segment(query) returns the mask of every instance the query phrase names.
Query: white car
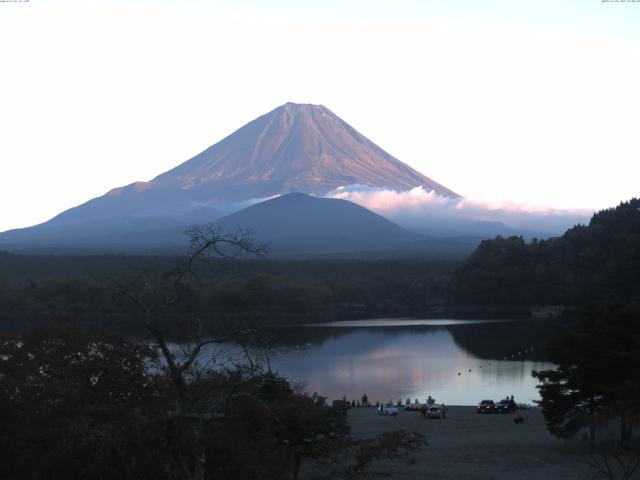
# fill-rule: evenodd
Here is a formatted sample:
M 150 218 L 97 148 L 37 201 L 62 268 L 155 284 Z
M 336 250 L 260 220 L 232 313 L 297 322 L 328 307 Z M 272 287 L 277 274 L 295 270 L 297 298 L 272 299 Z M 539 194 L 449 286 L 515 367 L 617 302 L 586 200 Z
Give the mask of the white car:
M 398 407 L 392 404 L 381 404 L 378 408 L 378 414 L 381 415 L 391 415 L 395 416 L 398 415 Z

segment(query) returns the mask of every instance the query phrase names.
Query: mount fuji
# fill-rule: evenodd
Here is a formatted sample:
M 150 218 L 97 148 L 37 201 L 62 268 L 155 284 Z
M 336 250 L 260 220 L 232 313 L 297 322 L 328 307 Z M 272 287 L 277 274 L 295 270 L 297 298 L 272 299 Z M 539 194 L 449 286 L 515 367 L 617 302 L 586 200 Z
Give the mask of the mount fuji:
M 340 188 L 353 185 L 406 192 L 417 187 L 450 198 L 460 198 L 457 194 L 390 155 L 322 105 L 287 103 L 250 122 L 219 142 L 187 161 L 149 181 L 142 181 L 112 189 L 104 195 L 61 213 L 45 223 L 0 234 L 0 247 L 105 248 L 112 246 L 136 248 L 174 246 L 184 243 L 184 238 L 175 234 L 191 224 L 212 222 L 245 207 L 280 196 L 296 192 L 319 197 Z M 341 222 L 340 229 L 351 228 L 353 238 L 366 231 L 364 217 L 348 222 L 349 215 L 359 210 L 350 207 L 351 203 L 344 201 L 321 203 L 304 201 L 304 205 L 314 206 L 314 217 L 332 231 L 339 230 L 330 226 L 332 220 Z M 298 233 L 294 224 L 289 221 L 278 236 L 287 239 L 287 244 L 295 244 Z M 269 213 L 279 205 L 289 205 L 297 196 L 268 208 Z M 394 243 L 386 240 L 379 246 L 389 250 Z M 380 222 L 381 216 L 372 214 L 368 221 Z M 405 240 L 414 234 L 405 230 L 407 235 L 395 233 Z M 275 215 L 273 228 L 278 229 L 279 215 Z M 331 206 L 322 220 L 322 209 Z M 337 213 L 343 207 L 346 217 Z M 367 241 L 368 249 L 376 246 Z

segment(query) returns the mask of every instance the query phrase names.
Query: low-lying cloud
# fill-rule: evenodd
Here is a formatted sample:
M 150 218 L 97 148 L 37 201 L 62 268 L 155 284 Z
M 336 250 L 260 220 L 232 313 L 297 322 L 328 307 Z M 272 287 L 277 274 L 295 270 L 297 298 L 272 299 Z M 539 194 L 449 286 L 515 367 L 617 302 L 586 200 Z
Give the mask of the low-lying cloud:
M 586 209 L 563 209 L 526 203 L 506 201 L 489 201 L 470 198 L 448 198 L 431 191 L 426 191 L 421 186 L 408 191 L 401 192 L 373 188 L 360 185 L 353 185 L 346 187 L 341 187 L 327 194 L 327 197 L 348 200 L 381 214 L 401 224 L 427 231 L 430 227 L 454 230 L 464 224 L 482 222 L 500 222 L 516 230 L 525 230 L 550 234 L 559 234 L 577 223 L 587 223 L 593 211 Z

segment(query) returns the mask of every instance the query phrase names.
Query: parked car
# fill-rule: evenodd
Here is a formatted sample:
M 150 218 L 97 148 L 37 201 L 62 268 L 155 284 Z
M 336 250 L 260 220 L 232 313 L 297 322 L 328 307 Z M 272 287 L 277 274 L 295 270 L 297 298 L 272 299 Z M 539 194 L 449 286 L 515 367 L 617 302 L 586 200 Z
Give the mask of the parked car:
M 479 404 L 477 408 L 477 413 L 494 413 L 495 411 L 495 404 L 493 400 L 482 400 Z
M 442 417 L 442 411 L 439 407 L 431 406 L 432 407 L 428 407 L 426 414 L 427 419 L 441 419 Z
M 495 411 L 498 413 L 510 413 L 515 411 L 516 407 L 515 402 L 509 399 L 504 399 L 500 401 L 499 401 L 497 405 L 495 407 Z
M 391 415 L 396 416 L 398 413 L 398 407 L 394 405 L 389 403 L 387 404 L 381 404 L 378 409 L 378 414 L 381 415 Z

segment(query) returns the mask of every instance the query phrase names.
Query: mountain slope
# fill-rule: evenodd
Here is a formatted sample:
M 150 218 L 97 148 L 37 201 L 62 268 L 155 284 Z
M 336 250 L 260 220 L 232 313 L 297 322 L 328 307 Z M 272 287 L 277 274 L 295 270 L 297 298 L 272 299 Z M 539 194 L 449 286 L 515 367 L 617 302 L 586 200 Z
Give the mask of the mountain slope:
M 342 186 L 357 184 L 401 191 L 420 186 L 445 196 L 454 197 L 458 195 L 393 157 L 358 132 L 324 106 L 287 103 L 256 119 L 191 159 L 147 182 L 136 182 L 124 187 L 114 188 L 103 196 L 66 211 L 51 220 L 55 223 L 67 223 L 119 216 L 136 216 L 169 217 L 183 214 L 195 208 L 208 207 L 229 209 L 231 204 L 293 192 L 321 195 Z
M 269 243 L 268 257 L 284 258 L 301 257 L 432 257 L 461 257 L 471 252 L 479 242 L 479 238 L 435 238 L 408 231 L 383 217 L 349 201 L 337 199 L 319 198 L 299 193 L 291 193 L 251 206 L 213 222 L 230 234 L 239 229 L 251 229 L 257 243 Z M 45 237 L 34 237 L 19 231 L 0 236 L 0 247 L 15 251 L 50 253 L 86 253 L 119 252 L 140 253 L 144 252 L 175 254 L 186 250 L 188 239 L 183 233 L 187 226 L 154 218 L 147 218 L 137 222 L 116 222 L 102 221 L 50 226 Z
M 229 199 L 246 199 L 248 191 L 253 198 L 262 198 L 296 191 L 311 194 L 322 195 L 341 186 L 357 184 L 405 191 L 420 185 L 449 197 L 457 195 L 393 157 L 362 135 L 324 106 L 288 103 L 251 122 L 217 144 L 176 168 L 159 176 L 151 182 L 154 187 L 176 185 L 200 198 L 208 199 L 212 192 L 219 197 Z
M 437 257 L 458 258 L 469 254 L 478 244 L 481 239 L 474 237 L 438 238 L 412 232 L 369 210 L 347 200 L 319 198 L 299 193 L 291 193 L 247 208 L 223 218 L 215 222 L 229 232 L 239 228 L 251 228 L 258 242 L 270 242 L 269 257 L 304 257 L 315 256 L 338 257 Z
M 335 199 L 318 198 L 299 193 L 291 193 L 244 209 L 221 219 L 216 222 L 227 230 L 233 230 L 237 228 L 250 228 L 259 241 L 271 242 L 271 252 L 280 255 L 287 252 L 312 253 L 334 252 L 375 251 L 406 247 L 420 241 L 422 237 L 406 230 L 383 217 L 351 202 Z
M 138 182 L 111 190 L 107 194 L 65 211 L 43 224 L 0 234 L 0 245 L 51 246 L 78 247 L 102 245 L 134 246 L 166 244 L 176 239 L 175 235 L 163 236 L 159 232 L 177 231 L 189 224 L 210 222 L 257 200 L 298 192 L 321 196 L 339 187 L 357 184 L 369 187 L 392 189 L 400 191 L 418 187 L 454 198 L 456 194 L 391 156 L 323 106 L 288 103 L 254 120 L 216 144 L 186 162 L 148 182 Z M 308 212 L 296 215 L 299 231 L 323 233 L 304 221 L 313 216 Z M 298 195 L 279 202 L 302 202 L 297 208 L 313 208 L 312 201 Z M 362 237 L 357 243 L 364 245 L 367 239 Z M 346 239 L 348 235 L 344 229 L 340 238 Z M 382 217 L 376 216 L 376 224 L 381 224 Z M 287 231 L 290 235 L 294 229 L 293 223 Z M 291 212 L 294 204 L 286 206 Z

